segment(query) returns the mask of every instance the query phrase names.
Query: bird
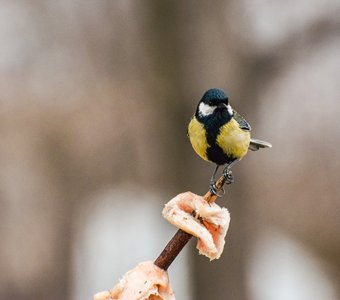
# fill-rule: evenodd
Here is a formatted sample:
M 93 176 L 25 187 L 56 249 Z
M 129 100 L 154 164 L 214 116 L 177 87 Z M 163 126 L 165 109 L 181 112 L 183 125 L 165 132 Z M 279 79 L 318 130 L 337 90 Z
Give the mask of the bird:
M 231 107 L 227 93 L 223 89 L 217 88 L 213 88 L 206 91 L 197 106 L 196 112 L 192 117 L 188 125 L 187 134 L 193 148 L 198 155 L 206 161 L 216 164 L 216 168 L 210 180 L 210 191 L 217 196 L 223 196 L 217 193 L 217 189 L 215 185 L 215 176 L 220 166 L 225 166 L 223 173 L 227 183 L 233 182 L 233 178 L 231 172 L 231 167 L 245 156 L 249 149 L 255 151 L 264 148 L 272 148 L 271 143 L 250 137 L 251 127 L 247 121 L 235 110 Z M 223 188 L 221 193 L 225 194 Z

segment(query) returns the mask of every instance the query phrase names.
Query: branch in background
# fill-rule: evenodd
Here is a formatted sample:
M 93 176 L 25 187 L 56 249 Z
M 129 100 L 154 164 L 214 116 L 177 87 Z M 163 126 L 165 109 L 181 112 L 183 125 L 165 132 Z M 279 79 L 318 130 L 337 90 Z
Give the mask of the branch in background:
M 154 262 L 155 265 L 164 270 L 167 270 L 171 264 L 187 243 L 191 239 L 192 235 L 179 229 L 173 237 L 165 247 L 164 249 L 158 257 Z M 221 190 L 225 183 L 227 178 L 225 176 L 221 176 L 216 183 L 216 190 L 217 194 Z M 205 194 L 204 199 L 209 203 L 213 202 L 218 198 L 210 190 Z

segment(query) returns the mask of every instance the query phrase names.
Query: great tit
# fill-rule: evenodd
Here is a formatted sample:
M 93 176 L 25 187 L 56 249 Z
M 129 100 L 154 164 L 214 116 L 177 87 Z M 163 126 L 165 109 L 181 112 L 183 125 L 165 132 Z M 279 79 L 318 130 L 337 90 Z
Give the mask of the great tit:
M 227 94 L 221 89 L 213 88 L 205 92 L 197 107 L 195 115 L 191 119 L 189 124 L 187 133 L 193 148 L 198 155 L 205 160 L 217 164 L 210 181 L 210 189 L 212 193 L 216 195 L 215 176 L 217 171 L 220 166 L 225 165 L 223 173 L 229 184 L 233 181 L 230 169 L 235 163 L 243 158 L 247 153 L 248 149 L 255 151 L 264 148 L 273 147 L 270 143 L 256 139 L 250 137 L 251 128 L 247 121 L 230 106 Z

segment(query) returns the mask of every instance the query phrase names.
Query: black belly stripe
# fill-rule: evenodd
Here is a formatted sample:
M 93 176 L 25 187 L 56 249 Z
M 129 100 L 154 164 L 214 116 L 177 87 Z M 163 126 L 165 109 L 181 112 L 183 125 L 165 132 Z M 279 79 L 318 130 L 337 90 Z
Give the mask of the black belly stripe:
M 237 158 L 225 154 L 222 149 L 218 146 L 214 144 L 207 149 L 207 156 L 209 160 L 219 165 L 229 164 Z
M 231 117 L 230 115 L 226 113 L 221 111 L 221 113 L 216 113 L 210 116 L 204 117 L 198 117 L 200 122 L 203 123 L 206 130 L 207 136 L 207 141 L 209 145 L 206 152 L 208 159 L 213 162 L 219 165 L 229 164 L 237 158 L 225 154 L 221 147 L 216 144 L 216 139 L 220 132 L 220 128 L 229 121 L 230 121 Z

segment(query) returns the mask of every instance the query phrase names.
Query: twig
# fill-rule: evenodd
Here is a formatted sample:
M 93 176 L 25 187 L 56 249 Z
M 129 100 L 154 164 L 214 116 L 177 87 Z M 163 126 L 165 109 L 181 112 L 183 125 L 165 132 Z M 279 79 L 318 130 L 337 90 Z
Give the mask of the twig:
M 167 270 L 171 264 L 180 252 L 192 237 L 189 233 L 182 231 L 184 230 L 179 229 L 173 237 L 165 247 L 164 249 L 158 257 L 154 262 L 155 265 L 164 270 Z M 221 176 L 216 183 L 216 191 L 217 193 L 221 190 L 224 185 L 226 181 L 226 176 Z M 209 191 L 204 195 L 204 199 L 209 203 L 213 203 L 218 197 Z

